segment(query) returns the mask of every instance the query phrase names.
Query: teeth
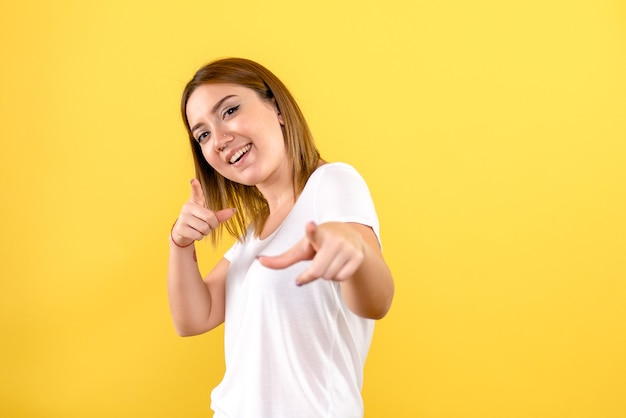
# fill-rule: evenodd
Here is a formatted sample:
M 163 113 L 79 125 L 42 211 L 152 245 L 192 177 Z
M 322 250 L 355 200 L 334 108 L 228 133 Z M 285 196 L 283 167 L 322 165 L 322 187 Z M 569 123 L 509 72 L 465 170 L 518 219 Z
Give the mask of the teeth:
M 242 156 L 251 149 L 251 144 L 249 144 L 237 152 L 230 158 L 229 162 L 232 164 L 233 164 L 238 161 L 241 157 Z

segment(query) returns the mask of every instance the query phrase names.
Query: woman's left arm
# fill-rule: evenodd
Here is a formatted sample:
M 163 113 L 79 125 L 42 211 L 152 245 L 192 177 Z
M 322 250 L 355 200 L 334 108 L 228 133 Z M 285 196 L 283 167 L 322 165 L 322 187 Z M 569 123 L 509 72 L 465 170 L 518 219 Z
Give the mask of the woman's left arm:
M 363 317 L 374 319 L 382 319 L 387 313 L 391 305 L 394 293 L 394 283 L 390 270 L 383 258 L 378 240 L 371 228 L 362 224 L 350 223 L 345 225 L 352 227 L 359 233 L 363 240 L 363 260 L 352 276 L 341 282 L 342 294 L 347 306 L 356 314 Z

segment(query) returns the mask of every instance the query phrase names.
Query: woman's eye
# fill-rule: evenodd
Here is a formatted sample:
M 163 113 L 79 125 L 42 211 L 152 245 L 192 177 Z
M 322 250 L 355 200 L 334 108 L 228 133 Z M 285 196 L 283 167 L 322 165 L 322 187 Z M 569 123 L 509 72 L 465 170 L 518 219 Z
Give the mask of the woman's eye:
M 229 116 L 236 112 L 239 108 L 239 105 L 232 107 L 227 109 L 224 113 L 223 117 Z
M 197 141 L 197 142 L 201 144 L 202 143 L 208 138 L 209 134 L 209 132 L 204 132 L 198 136 Z

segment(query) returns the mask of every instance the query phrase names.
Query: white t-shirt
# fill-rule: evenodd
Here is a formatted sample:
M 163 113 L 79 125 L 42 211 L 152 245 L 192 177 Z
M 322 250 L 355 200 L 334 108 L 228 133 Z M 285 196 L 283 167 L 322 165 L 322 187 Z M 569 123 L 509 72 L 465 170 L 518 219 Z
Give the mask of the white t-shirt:
M 250 229 L 245 242 L 238 241 L 224 256 L 230 263 L 226 283 L 225 344 L 226 371 L 222 381 L 212 392 L 212 407 L 216 418 L 348 418 L 364 416 L 361 392 L 364 364 L 373 333 L 374 321 L 354 315 L 344 303 L 338 283 L 321 279 L 301 287 L 296 286 L 295 279 L 311 262 L 301 262 L 280 271 L 263 267 L 255 258 L 259 255 L 278 255 L 290 248 L 304 236 L 306 224 L 311 221 L 321 224 L 328 221 L 355 222 L 370 226 L 380 241 L 378 220 L 368 187 L 355 168 L 343 163 L 330 163 L 321 166 L 312 174 L 292 210 L 279 228 L 263 241 L 255 237 Z

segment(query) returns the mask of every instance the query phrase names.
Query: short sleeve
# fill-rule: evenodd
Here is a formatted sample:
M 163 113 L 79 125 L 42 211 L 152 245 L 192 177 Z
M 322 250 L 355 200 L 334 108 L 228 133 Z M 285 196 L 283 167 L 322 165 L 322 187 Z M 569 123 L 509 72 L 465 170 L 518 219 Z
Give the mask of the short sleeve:
M 363 224 L 372 228 L 380 244 L 380 231 L 378 218 L 368 186 L 362 176 L 350 165 L 343 163 L 332 163 L 321 167 L 322 170 L 316 186 L 314 205 L 316 221 L 320 223 L 329 222 L 351 222 Z
M 237 240 L 225 253 L 223 257 L 227 260 L 232 263 L 234 259 L 236 259 L 239 252 L 241 248 L 241 241 Z

